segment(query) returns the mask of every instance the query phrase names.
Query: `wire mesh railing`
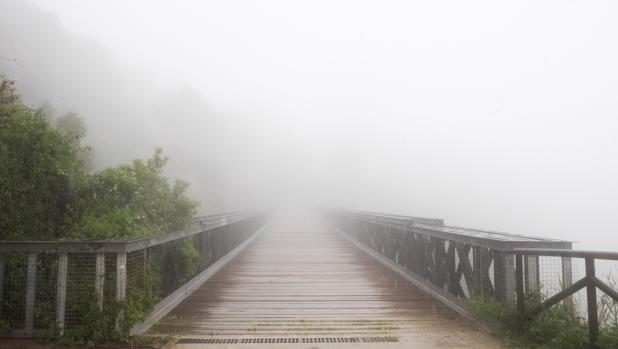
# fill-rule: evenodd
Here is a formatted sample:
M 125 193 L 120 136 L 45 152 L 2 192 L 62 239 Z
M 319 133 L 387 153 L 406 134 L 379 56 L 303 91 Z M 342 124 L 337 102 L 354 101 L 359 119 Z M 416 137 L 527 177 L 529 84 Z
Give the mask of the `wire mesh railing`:
M 588 334 L 588 343 L 591 348 L 598 348 L 599 330 L 607 327 L 613 329 L 618 328 L 618 289 L 612 279 L 608 276 L 609 280 L 602 280 L 597 270 L 598 261 L 608 262 L 613 260 L 614 264 L 618 261 L 618 252 L 582 251 L 534 248 L 528 249 L 519 248 L 514 250 L 516 262 L 516 279 L 517 309 L 521 318 L 526 321 L 532 319 L 548 309 L 559 304 L 576 314 L 581 314 L 587 318 Z M 542 275 L 538 284 L 533 288 L 526 286 L 526 272 L 525 261 L 530 259 L 539 261 L 540 266 L 550 266 L 549 273 Z M 560 260 L 561 268 L 551 267 L 556 264 L 556 260 Z
M 572 251 L 572 242 L 450 226 L 445 226 L 442 220 L 436 219 L 390 215 L 356 211 L 328 210 L 323 213 L 327 220 L 343 234 L 391 267 L 411 276 L 410 280 L 465 315 L 467 306 L 472 298 L 495 300 L 508 311 L 519 316 L 520 320 L 527 321 L 559 303 L 577 318 L 586 319 L 589 332 L 588 344 L 596 349 L 600 331 L 618 331 L 618 288 L 610 273 L 611 268 L 618 269 L 618 253 L 606 252 Z M 600 264 L 603 269 L 600 274 L 597 269 Z
M 180 231 L 140 239 L 120 241 L 22 241 L 0 242 L 0 335 L 15 337 L 56 336 L 73 331 L 86 331 L 85 325 L 95 322 L 100 327 L 106 327 L 120 333 L 127 333 L 150 316 L 153 312 L 181 299 L 183 292 L 177 292 L 188 284 L 195 285 L 202 275 L 230 252 L 244 243 L 268 222 L 268 212 L 244 211 L 195 218 L 190 228 Z M 106 329 L 93 329 L 100 332 Z
M 490 296 L 509 306 L 514 307 L 516 303 L 515 280 L 515 254 L 511 251 L 515 248 L 540 248 L 571 249 L 571 242 L 457 227 L 444 225 L 443 220 L 438 219 L 390 215 L 357 211 L 337 210 L 325 210 L 324 215 L 327 220 L 344 234 L 381 256 L 413 277 L 415 281 L 422 283 L 432 293 L 460 309 L 465 300 L 477 296 Z M 532 288 L 548 272 L 546 268 L 555 265 L 540 265 L 539 259 L 528 259 L 526 265 L 526 284 Z M 568 259 L 562 259 L 555 267 L 570 269 Z

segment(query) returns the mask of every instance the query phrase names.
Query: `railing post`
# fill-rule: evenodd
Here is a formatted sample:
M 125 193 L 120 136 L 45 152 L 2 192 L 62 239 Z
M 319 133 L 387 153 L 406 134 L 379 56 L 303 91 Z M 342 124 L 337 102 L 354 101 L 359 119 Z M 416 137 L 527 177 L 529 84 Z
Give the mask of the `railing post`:
M 474 293 L 482 295 L 484 294 L 483 279 L 482 254 L 482 248 L 478 246 L 472 246 L 473 254 L 473 262 L 472 264 L 474 285 L 470 285 Z M 463 256 L 464 258 L 467 256 Z M 462 256 L 459 257 L 462 258 Z
M 4 294 L 5 268 L 5 264 L 4 257 L 3 259 L 1 255 L 0 258 L 0 318 L 2 318 L 3 310 L 4 298 Z
M 117 253 L 116 264 L 116 301 L 120 302 L 124 300 L 126 296 L 126 267 L 127 255 L 126 251 L 121 253 Z M 115 330 L 119 332 L 121 331 L 121 326 L 123 315 L 120 311 L 116 320 Z
M 58 256 L 58 269 L 57 290 L 56 313 L 56 324 L 58 328 L 60 337 L 64 334 L 65 319 L 66 294 L 67 282 L 68 258 L 67 253 L 60 253 Z
M 562 284 L 563 289 L 568 287 L 573 284 L 572 275 L 572 259 L 569 257 L 561 257 L 562 271 L 562 276 L 563 286 Z
M 32 337 L 34 333 L 34 308 L 36 295 L 37 263 L 37 253 L 29 253 L 27 260 L 26 292 L 25 311 L 25 324 L 24 328 L 26 337 Z
M 516 305 L 515 278 L 515 266 L 514 255 L 511 253 L 503 251 L 494 251 L 494 274 L 495 290 L 499 300 L 512 307 Z
M 524 276 L 523 267 L 523 256 L 520 254 L 515 254 L 515 266 L 516 288 L 517 306 L 517 310 L 520 315 L 523 315 L 525 312 Z
M 525 279 L 525 289 L 527 292 L 534 291 L 539 291 L 540 266 L 539 261 L 539 256 L 532 255 L 528 255 L 524 257 L 524 266 L 525 271 L 524 275 Z
M 589 336 L 590 348 L 595 349 L 597 348 L 598 332 L 599 329 L 598 322 L 597 295 L 595 279 L 595 260 L 591 257 L 587 257 L 585 260 L 586 268 L 587 306 L 588 318 Z
M 100 310 L 104 309 L 103 308 L 104 287 L 105 271 L 105 253 L 96 253 L 95 277 L 95 292 L 97 299 L 97 303 Z

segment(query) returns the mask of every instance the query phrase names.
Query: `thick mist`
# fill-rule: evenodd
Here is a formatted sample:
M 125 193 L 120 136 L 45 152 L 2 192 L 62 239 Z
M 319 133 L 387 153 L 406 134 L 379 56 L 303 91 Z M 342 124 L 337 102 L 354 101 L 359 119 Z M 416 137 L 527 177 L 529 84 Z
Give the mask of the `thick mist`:
M 85 118 L 89 128 L 88 142 L 95 148 L 95 163 L 102 167 L 149 155 L 159 145 L 171 159 L 167 173 L 191 182 L 190 195 L 201 202 L 203 213 L 267 206 L 320 205 L 443 218 L 450 224 L 581 241 L 575 247 L 618 250 L 618 138 L 618 48 L 616 44 L 618 5 L 612 1 L 520 1 L 515 3 L 442 1 L 413 3 L 402 1 L 209 1 L 205 2 L 99 1 L 44 0 L 38 1 L 0 0 L 0 74 L 16 79 L 24 99 L 33 105 L 48 103 L 60 112 L 75 111 Z

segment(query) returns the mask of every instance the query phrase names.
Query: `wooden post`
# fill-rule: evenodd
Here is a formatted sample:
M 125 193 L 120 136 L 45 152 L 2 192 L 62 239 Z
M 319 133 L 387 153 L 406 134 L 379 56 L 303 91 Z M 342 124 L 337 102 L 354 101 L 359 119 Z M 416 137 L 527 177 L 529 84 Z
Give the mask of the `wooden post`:
M 516 290 L 517 302 L 517 309 L 519 314 L 522 315 L 525 313 L 525 305 L 524 296 L 525 298 L 524 289 L 524 282 L 523 277 L 524 279 L 523 264 L 523 256 L 520 254 L 516 254 L 515 257 Z
M 512 253 L 500 251 L 494 251 L 494 276 L 495 290 L 499 300 L 501 300 L 505 305 L 513 307 L 516 303 L 515 280 L 515 265 L 514 256 Z
M 562 271 L 562 281 L 563 283 L 562 287 L 563 289 L 569 287 L 573 282 L 572 277 L 573 279 L 572 268 L 572 259 L 569 257 L 561 257 Z
M 37 263 L 37 253 L 29 253 L 27 261 L 26 292 L 25 315 L 25 324 L 24 328 L 26 337 L 32 337 L 34 333 L 34 308 L 36 295 Z
M 120 302 L 124 300 L 126 296 L 126 269 L 127 253 L 117 253 L 116 264 L 116 301 Z M 121 331 L 121 326 L 123 314 L 120 312 L 116 320 L 116 324 L 115 326 L 117 332 Z
M 62 336 L 64 331 L 65 321 L 66 295 L 67 283 L 68 257 L 67 253 L 60 253 L 58 256 L 58 270 L 57 289 L 56 312 L 56 323 L 59 331 L 59 335 Z
M 105 269 L 105 253 L 96 253 L 95 277 L 95 293 L 97 297 L 97 303 L 100 310 L 104 309 L 103 308 L 104 289 Z
M 482 295 L 484 294 L 483 281 L 482 253 L 482 249 L 477 246 L 473 246 L 473 266 L 472 264 L 474 285 L 468 285 L 469 290 L 471 294 L 475 294 L 474 293 Z
M 524 266 L 525 274 L 524 272 L 525 282 L 525 292 L 537 291 L 539 290 L 540 268 L 539 260 L 539 256 L 529 255 L 524 257 Z
M 599 328 L 598 321 L 597 296 L 595 278 L 595 260 L 591 256 L 585 259 L 586 266 L 587 292 L 587 307 L 588 317 L 589 337 L 590 349 L 597 349 L 598 332 Z

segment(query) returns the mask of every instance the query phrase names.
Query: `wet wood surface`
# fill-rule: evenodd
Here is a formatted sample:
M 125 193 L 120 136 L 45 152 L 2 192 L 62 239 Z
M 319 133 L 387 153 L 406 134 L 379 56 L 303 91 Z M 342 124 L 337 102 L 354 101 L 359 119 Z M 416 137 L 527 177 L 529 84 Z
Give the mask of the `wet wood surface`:
M 374 334 L 387 335 L 440 333 L 459 330 L 464 321 L 454 312 L 418 289 L 359 250 L 337 234 L 325 228 L 310 230 L 283 229 L 274 227 L 261 235 L 232 261 L 152 328 L 149 333 L 172 334 L 188 336 L 279 335 L 339 335 Z

